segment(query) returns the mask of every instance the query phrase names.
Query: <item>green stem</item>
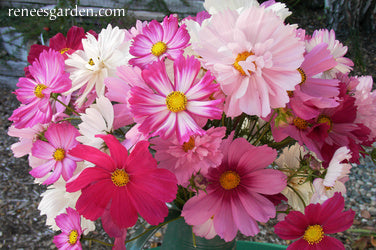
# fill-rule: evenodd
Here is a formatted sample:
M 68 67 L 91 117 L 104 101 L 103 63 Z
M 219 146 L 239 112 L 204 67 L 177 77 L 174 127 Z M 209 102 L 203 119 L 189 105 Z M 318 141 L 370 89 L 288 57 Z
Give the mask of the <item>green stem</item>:
M 65 118 L 61 120 L 58 121 L 60 122 L 74 120 L 82 120 L 78 117 L 67 117 L 69 118 Z
M 196 239 L 196 237 L 193 231 L 193 227 L 191 227 L 192 231 L 192 237 L 193 247 L 196 248 L 197 248 Z
M 268 144 L 268 146 L 273 148 L 277 150 L 281 149 L 296 142 L 296 140 L 290 137 L 288 137 L 283 140 L 279 142 L 272 142 Z
M 107 246 L 112 246 L 110 247 L 114 246 L 113 244 L 104 242 L 96 239 L 94 238 L 87 238 L 83 237 L 80 239 L 84 240 L 97 242 L 97 243 Z
M 363 233 L 371 235 L 376 235 L 376 232 L 371 230 L 363 229 L 349 229 L 346 231 L 350 232 L 359 233 Z
M 146 233 L 150 231 L 161 227 L 169 223 L 179 219 L 184 218 L 180 216 L 178 217 L 177 217 L 168 221 L 162 223 L 156 226 L 150 228 L 146 230 L 142 233 L 135 237 L 129 240 L 125 241 L 125 245 L 126 244 L 139 238 L 146 234 Z
M 63 105 L 66 109 L 79 116 L 80 116 L 80 114 L 70 107 L 64 103 L 60 100 L 59 100 L 57 96 L 51 95 L 52 98 L 56 101 Z

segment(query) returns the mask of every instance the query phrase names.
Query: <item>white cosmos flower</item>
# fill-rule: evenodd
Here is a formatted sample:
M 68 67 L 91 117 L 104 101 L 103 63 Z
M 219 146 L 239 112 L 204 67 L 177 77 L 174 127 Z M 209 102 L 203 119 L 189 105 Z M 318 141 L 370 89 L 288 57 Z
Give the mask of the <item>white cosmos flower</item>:
M 310 182 L 306 181 L 306 177 L 293 177 L 289 180 L 288 185 L 281 193 L 288 199 L 288 203 L 294 210 L 304 212 L 305 205 L 308 205 L 313 194 L 313 188 Z M 288 148 L 284 148 L 281 155 L 279 157 L 275 162 L 278 166 L 281 171 L 285 173 L 288 177 L 294 174 L 299 169 L 300 165 L 300 160 L 304 155 L 308 153 L 305 149 L 297 143 L 292 146 Z
M 327 169 L 327 172 L 324 179 L 320 178 L 316 178 L 313 183 L 315 191 L 311 199 L 311 203 L 322 203 L 333 196 L 335 192 L 340 192 L 345 195 L 346 189 L 344 184 L 348 179 L 348 174 L 350 173 L 351 165 L 347 163 L 340 163 L 344 160 L 348 160 L 351 158 L 351 154 L 350 150 L 346 147 L 341 147 L 335 152 L 331 160 Z
M 65 62 L 66 66 L 66 71 L 70 72 L 70 77 L 72 81 L 72 88 L 67 93 L 71 93 L 81 88 L 85 88 L 82 94 L 77 100 L 76 103 L 79 107 L 84 103 L 87 96 L 94 88 L 98 96 L 103 95 L 105 90 L 104 79 L 107 77 L 112 77 L 116 76 L 116 68 L 123 65 L 127 65 L 130 56 L 129 51 L 129 42 L 125 42 L 125 31 L 115 27 L 114 28 L 109 24 L 106 29 L 103 29 L 99 34 L 97 40 L 92 34 L 87 34 L 87 38 L 82 40 L 83 50 L 78 50 L 71 55 L 69 57 Z
M 47 215 L 46 225 L 50 226 L 52 230 L 56 231 L 61 229 L 56 225 L 55 218 L 56 216 L 62 213 L 65 213 L 67 207 L 75 208 L 76 203 L 82 191 L 71 193 L 66 192 L 66 187 L 65 189 L 66 182 L 61 178 L 52 185 L 50 185 L 46 191 L 41 194 L 42 198 L 41 202 L 39 204 L 38 208 L 41 212 L 41 215 Z M 85 236 L 89 232 L 95 230 L 95 225 L 93 221 L 88 220 L 81 216 L 81 226 L 84 231 Z M 82 171 L 85 167 L 83 163 L 78 163 L 77 170 L 76 168 L 75 174 Z
M 103 140 L 94 136 L 98 134 L 103 134 L 105 135 L 112 132 L 113 129 L 114 113 L 113 107 L 109 99 L 103 96 L 101 96 L 96 99 L 96 103 L 91 105 L 85 110 L 85 114 L 81 114 L 80 118 L 83 122 L 78 125 L 80 134 L 83 136 L 79 136 L 75 139 L 83 144 L 95 147 L 99 149 L 103 146 Z

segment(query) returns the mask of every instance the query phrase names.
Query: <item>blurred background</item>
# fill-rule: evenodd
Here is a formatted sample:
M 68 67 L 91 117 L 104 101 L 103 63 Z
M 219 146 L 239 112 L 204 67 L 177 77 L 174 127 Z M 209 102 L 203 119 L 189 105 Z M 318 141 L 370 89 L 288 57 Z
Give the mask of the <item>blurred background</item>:
M 55 249 L 52 239 L 55 233 L 45 226 L 45 216 L 40 216 L 37 207 L 45 187 L 33 183 L 33 178 L 28 174 L 29 169 L 26 157 L 14 158 L 9 146 L 18 140 L 7 136 L 7 131 L 10 124 L 8 118 L 19 104 L 13 93 L 19 78 L 24 76 L 24 67 L 28 65 L 27 60 L 28 51 L 31 45 L 37 43 L 42 44 L 47 42 L 49 38 L 60 32 L 65 34 L 72 25 L 84 27 L 86 31 L 91 29 L 99 33 L 108 23 L 127 29 L 133 26 L 136 20 L 162 20 L 165 15 L 176 13 L 182 18 L 204 10 L 202 5 L 203 0 L 65 0 L 14 0 L 8 1 L 0 0 L 0 191 L 0 249 Z M 349 47 L 347 56 L 355 62 L 353 75 L 371 75 L 376 83 L 376 0 L 282 0 L 293 13 L 286 21 L 291 24 L 297 24 L 311 34 L 314 30 L 323 28 L 334 29 L 338 40 Z M 346 200 L 347 207 L 357 212 L 354 228 L 375 230 L 376 212 L 376 166 L 366 159 L 361 165 L 352 169 L 350 180 L 347 184 L 348 192 Z M 77 8 L 81 9 L 90 8 L 97 14 L 102 9 L 123 10 L 125 14 L 121 16 L 116 15 L 100 16 L 58 16 L 53 20 L 45 16 L 14 16 L 14 9 L 54 9 Z M 337 236 L 350 249 L 369 249 L 376 248 L 376 240 L 368 235 L 345 232 Z M 289 243 L 278 239 L 274 234 L 271 224 L 261 225 L 261 233 L 254 237 L 239 236 L 242 240 L 263 241 L 280 244 Z M 156 246 L 162 241 L 162 235 L 159 231 L 149 242 L 148 247 Z M 107 240 L 102 229 L 90 236 Z M 101 249 L 101 246 L 95 243 L 87 243 L 84 248 Z

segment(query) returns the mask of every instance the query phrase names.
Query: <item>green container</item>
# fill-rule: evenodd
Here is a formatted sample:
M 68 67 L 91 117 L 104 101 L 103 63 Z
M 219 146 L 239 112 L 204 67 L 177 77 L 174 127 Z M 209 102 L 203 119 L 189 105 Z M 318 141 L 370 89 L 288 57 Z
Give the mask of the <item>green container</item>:
M 286 246 L 278 245 L 267 243 L 254 242 L 242 241 L 236 241 L 226 242 L 217 236 L 210 240 L 203 238 L 195 236 L 195 239 L 197 248 L 193 247 L 193 242 L 192 231 L 191 227 L 184 222 L 184 219 L 179 219 L 168 224 L 166 232 L 164 236 L 162 246 L 156 248 L 154 249 L 169 250 L 176 250 L 174 249 L 183 250 L 244 250 L 248 249 L 263 250 L 275 250 L 286 249 Z

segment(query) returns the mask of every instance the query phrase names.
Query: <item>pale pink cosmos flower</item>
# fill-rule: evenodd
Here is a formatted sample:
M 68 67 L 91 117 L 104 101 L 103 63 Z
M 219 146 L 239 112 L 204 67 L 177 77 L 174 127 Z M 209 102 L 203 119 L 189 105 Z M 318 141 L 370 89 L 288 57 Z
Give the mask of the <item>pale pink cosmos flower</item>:
M 205 66 L 213 73 L 227 97 L 225 104 L 225 113 L 232 117 L 237 116 L 243 113 L 265 117 L 271 112 L 271 108 L 284 107 L 289 100 L 286 90 L 293 90 L 296 85 L 301 82 L 301 77 L 297 70 L 303 61 L 304 43 L 297 38 L 295 29 L 287 25 L 273 13 L 267 11 L 261 7 L 250 7 L 240 13 L 228 10 L 213 15 L 209 22 L 198 33 L 198 41 L 192 44 L 194 50 L 200 55 Z M 252 22 L 252 30 L 248 27 Z
M 134 39 L 129 52 L 136 58 L 129 59 L 129 64 L 143 68 L 144 68 L 149 64 L 167 57 L 173 60 L 183 54 L 183 49 L 188 46 L 189 38 L 185 25 L 179 26 L 177 16 L 171 15 L 170 16 L 166 16 L 161 24 L 155 20 L 151 21 L 148 26 L 144 27 L 141 34 L 137 35 Z
M 337 73 L 347 73 L 351 71 L 354 64 L 350 59 L 344 57 L 347 52 L 348 48 L 349 47 L 345 46 L 336 39 L 334 30 L 321 29 L 315 31 L 312 36 L 311 40 L 306 40 L 306 48 L 309 53 L 315 46 L 324 42 L 328 44 L 328 49 L 330 50 L 331 54 L 335 59 L 337 61 L 337 65 L 331 69 L 325 71 L 323 76 L 328 79 L 335 78 Z
M 13 126 L 10 126 L 8 130 L 8 135 L 14 137 L 18 137 L 20 141 L 11 145 L 11 149 L 15 157 L 21 157 L 31 153 L 31 151 L 33 144 L 46 129 L 48 125 L 37 124 L 30 128 L 26 128 L 18 129 Z
M 69 78 L 69 74 L 64 71 L 64 57 L 58 52 L 51 49 L 41 53 L 38 60 L 35 60 L 31 66 L 29 66 L 30 73 L 33 78 L 25 78 L 21 77 L 16 85 L 19 87 L 15 92 L 17 99 L 23 104 L 15 110 L 9 120 L 13 121 L 16 128 L 32 127 L 38 123 L 45 124 L 51 121 L 53 112 L 51 105 L 50 97 L 52 93 L 63 93 L 71 88 L 71 81 Z
M 357 107 L 357 115 L 354 123 L 359 123 L 364 125 L 372 131 L 369 135 L 369 140 L 373 140 L 376 136 L 376 91 L 372 91 L 373 85 L 373 81 L 372 76 L 363 76 L 357 78 L 359 82 L 354 91 L 354 97 L 356 98 L 355 103 Z
M 205 192 L 200 192 L 195 196 L 187 201 L 183 208 L 182 215 L 187 223 L 194 226 L 201 225 L 208 221 L 212 217 L 215 232 L 226 241 L 230 241 L 234 239 L 238 230 L 243 234 L 248 236 L 257 234 L 259 230 L 257 222 L 266 222 L 271 218 L 275 217 L 276 211 L 274 204 L 267 198 L 263 195 L 271 195 L 280 193 L 286 186 L 286 177 L 281 171 L 265 168 L 274 161 L 277 155 L 276 151 L 266 146 L 255 147 L 243 138 L 238 138 L 233 141 L 231 136 L 222 142 L 222 151 L 224 155 L 221 165 L 217 167 L 209 169 L 207 176 L 208 184 Z
M 69 207 L 66 209 L 66 213 L 58 215 L 55 219 L 56 223 L 61 229 L 62 233 L 54 237 L 53 243 L 54 242 L 58 249 L 71 250 L 78 250 L 82 249 L 80 239 L 83 232 L 80 223 L 80 216 L 77 211 Z
M 316 178 L 313 182 L 313 184 L 315 191 L 311 199 L 311 203 L 322 203 L 328 199 L 334 196 L 334 192 L 338 192 L 342 193 L 342 195 L 346 193 L 346 188 L 344 184 L 349 178 L 348 175 L 350 173 L 351 165 L 347 163 L 340 163 L 345 160 L 347 161 L 351 159 L 351 154 L 350 150 L 346 147 L 342 147 L 337 149 L 332 158 L 327 169 L 327 172 L 324 179 L 320 178 Z
M 211 239 L 215 237 L 217 235 L 215 231 L 213 220 L 213 217 L 212 217 L 207 220 L 207 221 L 200 225 L 194 225 L 192 228 L 193 233 L 197 236 L 202 237 L 207 239 Z
M 214 78 L 209 71 L 199 80 L 197 76 L 201 68 L 200 62 L 193 57 L 186 57 L 180 56 L 174 62 L 174 80 L 172 83 L 167 74 L 165 63 L 160 61 L 154 63 L 142 71 L 142 76 L 146 84 L 146 88 L 142 88 L 137 86 L 131 89 L 131 96 L 129 99 L 130 108 L 136 122 L 141 124 L 139 129 L 142 133 L 154 136 L 159 135 L 163 139 L 167 139 L 175 133 L 180 144 L 189 140 L 190 136 L 195 134 L 202 135 L 206 133 L 201 127 L 197 125 L 196 117 L 202 117 L 210 119 L 220 119 L 222 115 L 222 110 L 216 107 L 224 99 L 210 100 L 209 98 L 214 92 L 218 90 L 218 85 L 213 83 Z
M 42 183 L 48 185 L 56 182 L 61 175 L 65 181 L 70 180 L 77 165 L 76 162 L 81 160 L 70 155 L 68 151 L 78 145 L 76 138 L 79 134 L 78 130 L 73 125 L 66 123 L 52 124 L 50 125 L 44 135 L 48 142 L 39 140 L 34 143 L 32 149 L 32 155 L 38 158 L 48 160 L 43 164 L 30 170 L 31 175 L 36 178 L 40 178 L 46 176 L 52 169 L 53 173 Z
M 179 185 L 187 186 L 188 182 L 192 175 L 198 172 L 204 175 L 206 175 L 209 168 L 219 166 L 223 156 L 221 151 L 219 149 L 222 139 L 225 135 L 226 127 L 213 128 L 207 130 L 206 134 L 202 136 L 198 135 L 192 135 L 188 141 L 181 144 L 178 141 L 174 136 L 167 140 L 164 140 L 159 137 L 153 138 L 150 141 L 154 150 L 156 150 L 155 157 L 159 163 L 158 167 L 168 169 L 176 175 Z

